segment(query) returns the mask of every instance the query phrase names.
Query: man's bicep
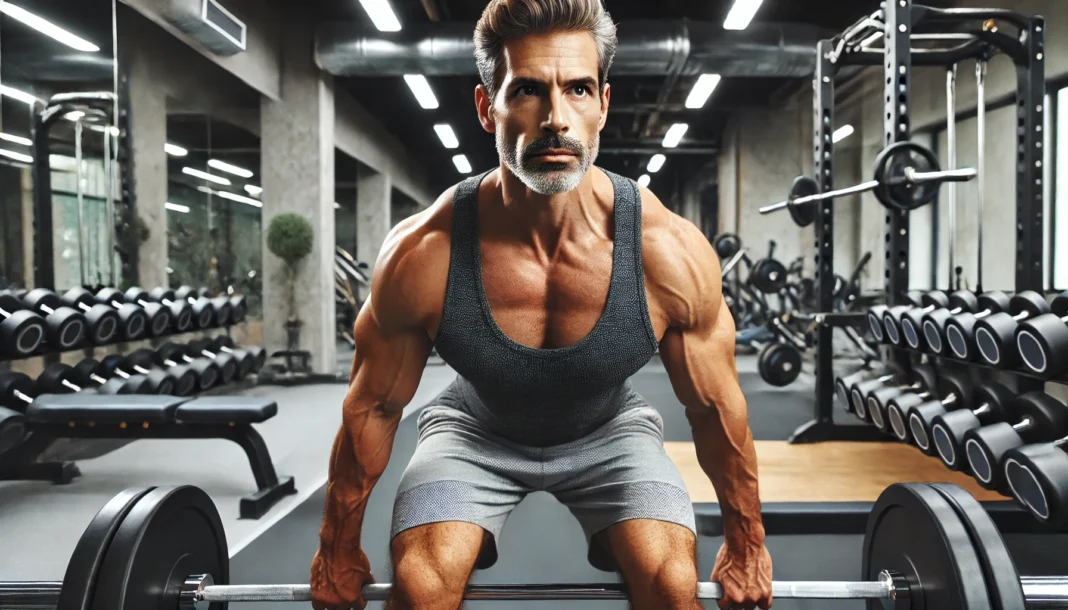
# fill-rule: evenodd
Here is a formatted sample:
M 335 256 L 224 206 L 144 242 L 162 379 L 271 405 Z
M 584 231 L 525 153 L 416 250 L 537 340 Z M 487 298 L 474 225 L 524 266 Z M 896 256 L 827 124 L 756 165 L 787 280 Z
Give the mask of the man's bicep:
M 737 406 L 744 410 L 744 399 L 739 385 L 735 356 L 735 325 L 728 308 L 722 303 L 715 314 L 698 319 L 698 324 L 683 328 L 669 328 L 660 345 L 661 357 L 676 395 L 688 410 L 699 411 L 711 408 L 729 408 Z

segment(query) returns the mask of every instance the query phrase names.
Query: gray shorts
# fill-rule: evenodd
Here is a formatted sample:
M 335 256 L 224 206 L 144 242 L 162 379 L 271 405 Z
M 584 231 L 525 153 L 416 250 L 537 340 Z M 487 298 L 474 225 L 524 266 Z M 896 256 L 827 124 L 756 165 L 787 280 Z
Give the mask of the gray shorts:
M 614 524 L 631 519 L 650 519 L 679 524 L 696 533 L 693 506 L 681 475 L 663 448 L 663 423 L 660 414 L 650 406 L 628 409 L 588 435 L 573 442 L 542 448 L 522 446 L 489 432 L 474 417 L 450 407 L 429 406 L 418 417 L 419 438 L 417 448 L 401 480 L 394 506 L 390 540 L 407 529 L 437 522 L 458 521 L 476 524 L 491 534 L 475 566 L 485 570 L 497 561 L 496 543 L 511 512 L 529 492 L 548 491 L 577 518 L 585 534 L 590 564 L 609 573 L 619 569 L 609 552 L 591 541 L 594 535 Z

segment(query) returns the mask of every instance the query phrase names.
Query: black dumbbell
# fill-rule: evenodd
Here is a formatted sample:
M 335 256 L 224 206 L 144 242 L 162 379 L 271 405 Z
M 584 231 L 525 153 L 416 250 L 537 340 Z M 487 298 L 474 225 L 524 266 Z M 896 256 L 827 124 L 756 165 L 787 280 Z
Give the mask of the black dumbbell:
M 872 389 L 866 396 L 867 414 L 867 420 L 876 426 L 880 431 L 888 433 L 890 429 L 887 411 L 889 401 L 906 393 L 918 393 L 924 397 L 928 396 L 930 391 L 936 388 L 937 380 L 933 367 L 926 365 L 918 365 L 913 367 L 907 384 L 903 385 L 891 384 Z
M 25 416 L 18 412 L 4 407 L 0 407 L 0 456 L 17 446 L 24 440 L 26 433 Z
M 207 391 L 219 384 L 223 377 L 223 370 L 214 361 L 206 358 L 192 358 L 187 355 L 185 346 L 170 343 L 166 343 L 157 350 L 154 354 L 153 360 L 159 364 L 171 367 L 186 365 L 195 372 L 198 377 L 198 391 Z
M 1007 495 L 1011 493 L 1004 475 L 1003 458 L 1008 450 L 1028 444 L 1047 442 L 1065 435 L 1068 427 L 1068 410 L 1057 400 L 1041 392 L 1029 392 L 1016 397 L 1010 404 L 1008 408 L 1015 418 L 1015 423 L 1003 421 L 967 431 L 964 437 L 964 453 L 967 457 L 973 478 L 983 487 Z
M 940 290 L 933 290 L 920 295 L 920 303 L 918 307 L 911 303 L 890 307 L 883 315 L 883 323 L 888 341 L 893 345 L 900 346 L 904 345 L 905 339 L 902 332 L 901 319 L 906 312 L 914 310 L 918 312 L 927 313 L 935 309 L 948 306 L 949 299 L 945 292 Z
M 1016 348 L 1015 335 L 1019 323 L 1050 312 L 1050 307 L 1043 295 L 1033 291 L 1024 291 L 1011 297 L 1009 312 L 992 314 L 977 322 L 975 326 L 975 341 L 981 358 L 988 364 L 1007 369 L 1014 368 L 1018 363 L 1019 353 Z
M 221 383 L 224 385 L 228 384 L 234 380 L 240 378 L 241 363 L 233 355 L 225 353 L 217 353 L 208 350 L 212 340 L 198 340 L 187 343 L 187 349 L 186 354 L 191 357 L 201 356 L 213 361 L 219 366 L 222 371 Z M 251 356 L 246 355 L 246 359 L 251 365 Z
M 173 395 L 178 381 L 176 377 L 167 371 L 159 368 L 144 368 L 139 361 L 134 361 L 125 355 L 115 354 L 104 357 L 100 362 L 100 370 L 105 372 L 108 377 L 114 376 L 128 378 L 137 375 L 145 376 L 149 383 L 149 393 L 164 395 Z
M 994 381 L 985 381 L 976 387 L 971 400 L 967 402 L 957 401 L 951 405 L 933 404 L 920 406 L 911 410 L 908 416 L 909 425 L 914 444 L 925 454 L 931 456 L 940 455 L 944 464 L 953 471 L 966 468 L 967 464 L 962 452 L 965 431 L 1004 419 L 1007 415 L 1007 409 L 1015 394 L 1002 384 Z
M 174 386 L 169 394 L 182 397 L 194 395 L 200 383 L 200 374 L 187 364 L 179 364 L 175 366 L 158 364 L 156 361 L 155 352 L 149 349 L 139 349 L 127 355 L 126 366 L 150 377 L 163 373 L 174 379 Z M 161 370 L 158 366 L 167 366 L 166 371 Z M 142 373 L 148 369 L 149 373 Z
M 119 376 L 109 377 L 109 373 L 95 359 L 87 358 L 69 368 L 65 378 L 69 382 L 87 390 L 92 390 L 101 394 L 153 394 L 152 385 L 144 375 Z
M 158 303 L 148 303 L 148 307 L 126 302 L 124 294 L 114 288 L 104 288 L 96 294 L 97 302 L 107 304 L 118 309 L 124 304 L 140 308 L 148 316 L 147 335 L 151 337 L 163 335 L 167 333 L 171 326 L 171 316 L 169 311 Z
M 147 314 L 140 308 L 135 305 L 122 303 L 117 309 L 110 304 L 98 303 L 94 295 L 83 287 L 76 287 L 69 290 L 60 297 L 62 303 L 81 311 L 89 318 L 93 312 L 99 312 L 102 308 L 113 313 L 117 316 L 118 336 L 121 340 L 132 341 L 140 339 L 144 334 L 148 324 Z
M 884 320 L 885 316 L 890 309 L 888 305 L 877 305 L 869 308 L 867 315 L 869 328 L 873 336 L 877 342 L 883 343 L 888 341 Z M 923 294 L 921 291 L 909 291 L 904 296 L 904 303 L 897 307 L 921 307 Z
M 231 309 L 230 321 L 233 325 L 244 321 L 247 315 L 247 297 L 244 295 L 234 295 L 229 297 L 229 302 Z
M 896 364 L 891 364 L 879 371 L 863 370 L 858 371 L 846 376 L 835 378 L 835 389 L 838 400 L 843 404 L 846 411 L 852 413 L 854 410 L 852 402 L 850 398 L 851 390 L 856 384 L 867 381 L 879 378 L 883 378 L 887 382 L 893 379 L 895 375 L 900 373 L 901 369 Z M 262 351 L 265 359 L 266 354 L 264 348 L 257 348 Z
M 1068 452 L 1068 436 L 1051 442 L 1027 445 L 1011 449 L 1005 453 L 1003 469 L 1012 497 L 1041 522 L 1052 525 L 1059 531 L 1068 523 Z
M 184 301 L 190 303 L 193 308 L 194 314 L 198 319 L 197 327 L 201 329 L 210 328 L 220 325 L 217 320 L 218 315 L 212 302 L 206 296 L 201 296 L 197 290 L 189 286 L 182 286 L 173 292 L 176 300 Z
M 62 306 L 54 309 L 35 298 L 32 306 L 24 299 L 30 293 L 15 293 L 14 296 L 19 299 L 24 307 L 38 314 L 45 319 L 46 329 L 46 339 L 51 349 L 58 351 L 67 351 L 79 347 L 85 338 L 87 328 L 85 317 L 80 313 L 68 307 Z
M 216 313 L 216 322 L 218 326 L 228 326 L 233 324 L 233 317 L 234 311 L 228 297 L 220 296 L 210 300 L 215 309 Z
M 122 295 L 126 302 L 140 306 L 151 315 L 156 308 L 164 308 L 167 312 L 174 332 L 183 333 L 192 330 L 193 322 L 192 308 L 187 302 L 163 302 L 157 299 L 152 299 L 146 291 L 137 287 L 131 287 Z
M 118 316 L 115 311 L 106 306 L 96 305 L 84 313 L 65 305 L 58 295 L 51 290 L 43 289 L 35 289 L 22 296 L 23 303 L 29 308 L 51 318 L 55 316 L 66 320 L 70 320 L 69 324 L 81 324 L 83 336 L 88 338 L 89 342 L 95 345 L 105 345 L 113 341 L 118 332 Z M 62 349 L 70 349 L 77 346 L 80 341 Z M 71 334 L 72 339 L 74 331 L 68 330 Z
M 214 310 L 207 301 L 193 301 L 177 298 L 174 291 L 158 286 L 148 293 L 148 298 L 171 308 L 172 312 L 180 311 L 184 308 L 188 309 L 187 314 L 190 318 L 190 328 L 199 330 L 212 327 L 214 317 Z
M 869 392 L 885 385 L 907 379 L 908 374 L 889 371 L 874 378 L 863 379 L 855 382 L 849 387 L 848 397 L 851 408 L 851 412 L 863 421 L 870 421 L 867 410 L 866 397 Z
M 975 343 L 975 326 L 979 321 L 997 313 L 1007 311 L 1011 306 L 1011 299 L 1004 294 L 997 291 L 992 291 L 980 296 L 979 303 L 980 311 L 974 313 L 964 312 L 950 317 L 945 323 L 943 329 L 943 335 L 950 349 L 949 354 L 958 359 L 966 361 L 974 361 L 979 358 Z
M 916 409 L 937 407 L 942 409 L 969 404 L 972 398 L 972 384 L 966 376 L 952 371 L 942 370 L 938 376 L 937 385 L 930 387 L 926 392 L 906 392 L 887 401 L 886 410 L 890 431 L 900 442 L 909 442 L 911 434 L 909 424 L 910 416 Z
M 948 295 L 948 303 L 944 306 L 937 307 L 930 305 L 920 309 L 913 308 L 902 314 L 900 321 L 901 329 L 905 344 L 912 349 L 930 351 L 938 354 L 944 346 L 939 337 L 935 336 L 935 345 L 930 344 L 924 324 L 928 315 L 938 311 L 946 312 L 946 315 L 954 315 L 958 313 L 975 311 L 978 305 L 978 299 L 974 293 L 966 290 L 958 290 Z M 939 351 L 934 351 L 933 347 L 937 347 Z
M 960 321 L 954 323 L 965 325 L 969 332 L 974 326 L 975 320 L 997 312 L 1006 310 L 1009 306 L 1009 297 L 1001 291 L 992 291 L 980 294 L 970 308 L 954 307 L 950 309 L 943 308 L 935 310 L 925 315 L 922 322 L 923 333 L 928 347 L 928 351 L 937 355 L 949 354 L 951 349 L 947 340 L 947 326 L 955 317 L 960 316 Z M 965 345 L 962 338 L 959 345 Z M 962 331 L 958 327 L 957 334 Z M 956 357 L 966 359 L 959 355 Z M 963 304 L 958 302 L 958 306 Z
M 0 292 L 0 349 L 0 353 L 18 358 L 22 358 L 33 354 L 45 339 L 47 325 L 41 316 L 29 310 L 24 309 L 20 301 L 11 294 Z
M 251 362 L 248 370 L 242 376 L 259 371 L 265 365 L 266 359 L 266 350 L 261 346 L 244 346 L 236 347 L 233 341 L 229 336 L 221 335 L 214 340 L 208 350 L 212 352 L 220 352 L 233 355 L 240 361 L 245 357 L 241 353 L 248 354 Z
M 1020 361 L 1031 371 L 1048 378 L 1062 375 L 1068 372 L 1068 290 L 1058 295 L 1051 304 L 1051 313 L 1020 322 L 1015 334 L 1017 350 Z
M 25 374 L 17 372 L 0 373 L 0 405 L 24 414 L 27 405 L 32 404 L 37 395 L 33 380 Z

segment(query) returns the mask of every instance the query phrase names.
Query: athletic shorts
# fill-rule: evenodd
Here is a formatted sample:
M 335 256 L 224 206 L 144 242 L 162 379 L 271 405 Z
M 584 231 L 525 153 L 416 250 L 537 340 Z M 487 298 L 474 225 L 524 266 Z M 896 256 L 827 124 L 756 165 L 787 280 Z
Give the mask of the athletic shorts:
M 496 543 L 512 510 L 532 491 L 546 491 L 568 508 L 582 526 L 588 549 L 588 562 L 601 571 L 614 572 L 619 568 L 608 551 L 592 541 L 594 535 L 616 523 L 634 519 L 651 519 L 682 525 L 696 534 L 694 508 L 680 473 L 663 448 L 663 420 L 656 410 L 647 406 L 628 409 L 583 438 L 563 444 L 543 448 L 523 446 L 489 432 L 476 418 L 451 407 L 429 406 L 418 417 L 419 440 L 414 454 L 402 477 L 394 505 L 390 540 L 407 529 L 438 522 L 455 521 L 477 524 L 492 536 L 483 546 L 475 568 L 487 569 L 497 561 Z

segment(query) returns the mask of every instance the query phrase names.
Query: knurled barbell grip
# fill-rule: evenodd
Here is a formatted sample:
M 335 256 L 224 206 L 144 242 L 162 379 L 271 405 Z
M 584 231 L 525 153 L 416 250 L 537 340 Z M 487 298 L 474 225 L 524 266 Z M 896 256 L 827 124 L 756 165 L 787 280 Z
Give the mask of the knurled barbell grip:
M 794 205 L 800 205 L 873 190 L 880 185 L 878 181 L 873 180 L 849 187 L 797 198 L 798 199 L 783 201 L 760 208 L 758 213 L 765 214 Z

